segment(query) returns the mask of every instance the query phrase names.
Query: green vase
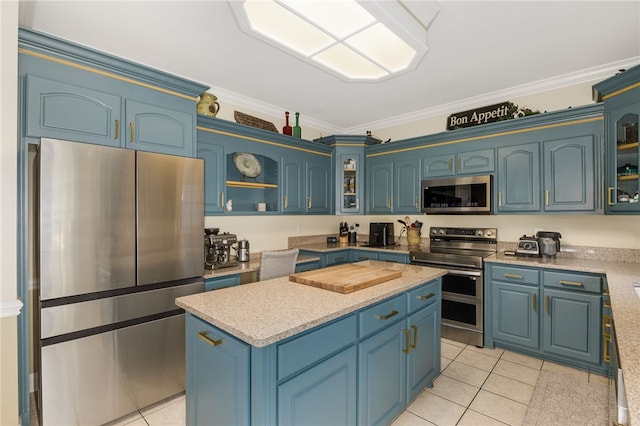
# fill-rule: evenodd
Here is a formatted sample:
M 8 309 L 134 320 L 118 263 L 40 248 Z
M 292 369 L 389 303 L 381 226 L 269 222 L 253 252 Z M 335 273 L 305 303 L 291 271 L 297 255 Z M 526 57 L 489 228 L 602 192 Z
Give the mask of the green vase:
M 299 112 L 296 112 L 295 115 L 295 125 L 293 128 L 293 136 L 299 138 L 301 138 L 301 128 L 299 125 Z

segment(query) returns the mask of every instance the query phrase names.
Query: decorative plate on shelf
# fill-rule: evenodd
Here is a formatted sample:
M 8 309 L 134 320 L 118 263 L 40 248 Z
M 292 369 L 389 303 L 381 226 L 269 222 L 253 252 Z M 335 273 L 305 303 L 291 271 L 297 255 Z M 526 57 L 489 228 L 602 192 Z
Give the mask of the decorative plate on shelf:
M 262 172 L 262 167 L 258 159 L 252 154 L 239 152 L 234 154 L 233 161 L 237 169 L 243 176 L 251 178 L 255 178 L 259 176 Z

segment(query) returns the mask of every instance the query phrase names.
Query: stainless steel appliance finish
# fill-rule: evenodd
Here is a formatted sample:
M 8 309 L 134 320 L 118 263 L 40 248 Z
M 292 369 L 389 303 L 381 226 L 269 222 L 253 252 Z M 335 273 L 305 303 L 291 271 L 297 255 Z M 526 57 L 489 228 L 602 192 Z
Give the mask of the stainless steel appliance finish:
M 536 234 L 537 239 L 541 257 L 555 257 L 558 252 L 560 252 L 560 241 L 561 235 L 559 232 L 545 231 L 538 231 Z
M 369 247 L 382 247 L 396 244 L 395 243 L 394 236 L 394 230 L 393 223 L 389 222 L 374 222 L 370 223 L 369 238 Z
M 174 304 L 175 297 L 203 291 L 204 256 L 201 237 L 204 225 L 203 160 L 160 155 L 116 148 L 47 139 L 42 138 L 37 159 L 39 179 L 39 287 L 34 318 L 36 325 L 34 364 L 40 367 L 37 382 L 41 424 L 103 424 L 184 390 L 184 312 Z
M 528 236 L 524 235 L 520 237 L 516 248 L 516 254 L 523 256 L 540 256 L 540 250 L 539 246 L 538 239 L 533 236 Z
M 491 175 L 483 175 L 479 176 L 469 176 L 421 180 L 421 212 L 429 214 L 489 214 L 493 213 L 492 196 L 492 185 L 493 179 Z
M 483 258 L 497 252 L 497 228 L 447 228 L 431 227 L 429 232 L 430 240 L 429 247 L 410 251 L 410 263 L 421 265 L 448 269 L 448 273 L 442 277 L 442 336 L 457 341 L 478 346 L 483 346 L 484 323 L 483 318 Z
M 215 235 L 205 233 L 205 252 L 207 253 L 205 259 L 205 269 L 217 269 L 226 267 L 237 266 L 238 262 L 237 257 L 232 257 L 231 250 L 234 244 L 238 242 L 236 235 L 227 233 Z
M 237 254 L 237 260 L 240 262 L 246 262 L 250 261 L 250 245 L 248 240 L 240 240 L 238 241 Z

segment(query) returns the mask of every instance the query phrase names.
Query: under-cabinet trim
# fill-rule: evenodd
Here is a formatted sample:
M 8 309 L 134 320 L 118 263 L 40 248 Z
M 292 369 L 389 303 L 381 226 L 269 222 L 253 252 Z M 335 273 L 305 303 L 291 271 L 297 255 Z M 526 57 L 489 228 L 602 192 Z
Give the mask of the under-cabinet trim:
M 331 153 L 326 153 L 305 148 L 298 147 L 285 144 L 277 142 L 268 141 L 266 140 L 238 134 L 204 127 L 198 125 L 195 129 L 199 130 L 242 139 L 248 140 L 254 142 L 262 143 L 294 150 L 330 157 L 332 156 Z
M 189 100 L 195 102 L 198 98 L 170 90 L 147 83 L 112 73 L 76 63 L 68 60 L 62 59 L 23 48 L 18 48 L 18 52 L 24 54 L 47 60 L 78 69 L 122 81 L 157 91 Z
M 476 136 L 423 145 L 404 148 L 376 153 L 367 154 L 366 157 L 373 157 L 406 152 L 428 148 L 432 148 L 485 139 L 496 137 L 506 136 L 525 133 L 535 131 L 561 127 L 578 124 L 581 124 L 604 120 L 604 116 L 597 116 L 599 117 L 594 117 L 571 121 L 544 125 L 526 128 Z

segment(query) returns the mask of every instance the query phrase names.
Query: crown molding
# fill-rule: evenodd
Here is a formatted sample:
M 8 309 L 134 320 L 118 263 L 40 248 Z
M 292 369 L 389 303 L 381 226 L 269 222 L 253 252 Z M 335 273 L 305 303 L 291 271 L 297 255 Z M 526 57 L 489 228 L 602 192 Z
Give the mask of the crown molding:
M 441 105 L 362 124 L 354 127 L 343 128 L 305 115 L 305 123 L 312 127 L 331 134 L 362 134 L 371 129 L 378 129 L 396 126 L 450 114 L 456 111 L 463 111 L 515 98 L 522 97 L 559 89 L 586 82 L 605 79 L 614 75 L 622 68 L 627 69 L 640 63 L 640 56 L 618 61 L 517 86 Z M 225 99 L 225 101 L 240 107 L 246 108 L 275 117 L 281 116 L 285 108 L 254 99 L 220 88 L 212 88 L 216 95 Z
M 16 299 L 14 300 L 0 301 L 0 318 L 16 317 L 20 314 L 23 304 L 21 301 Z

